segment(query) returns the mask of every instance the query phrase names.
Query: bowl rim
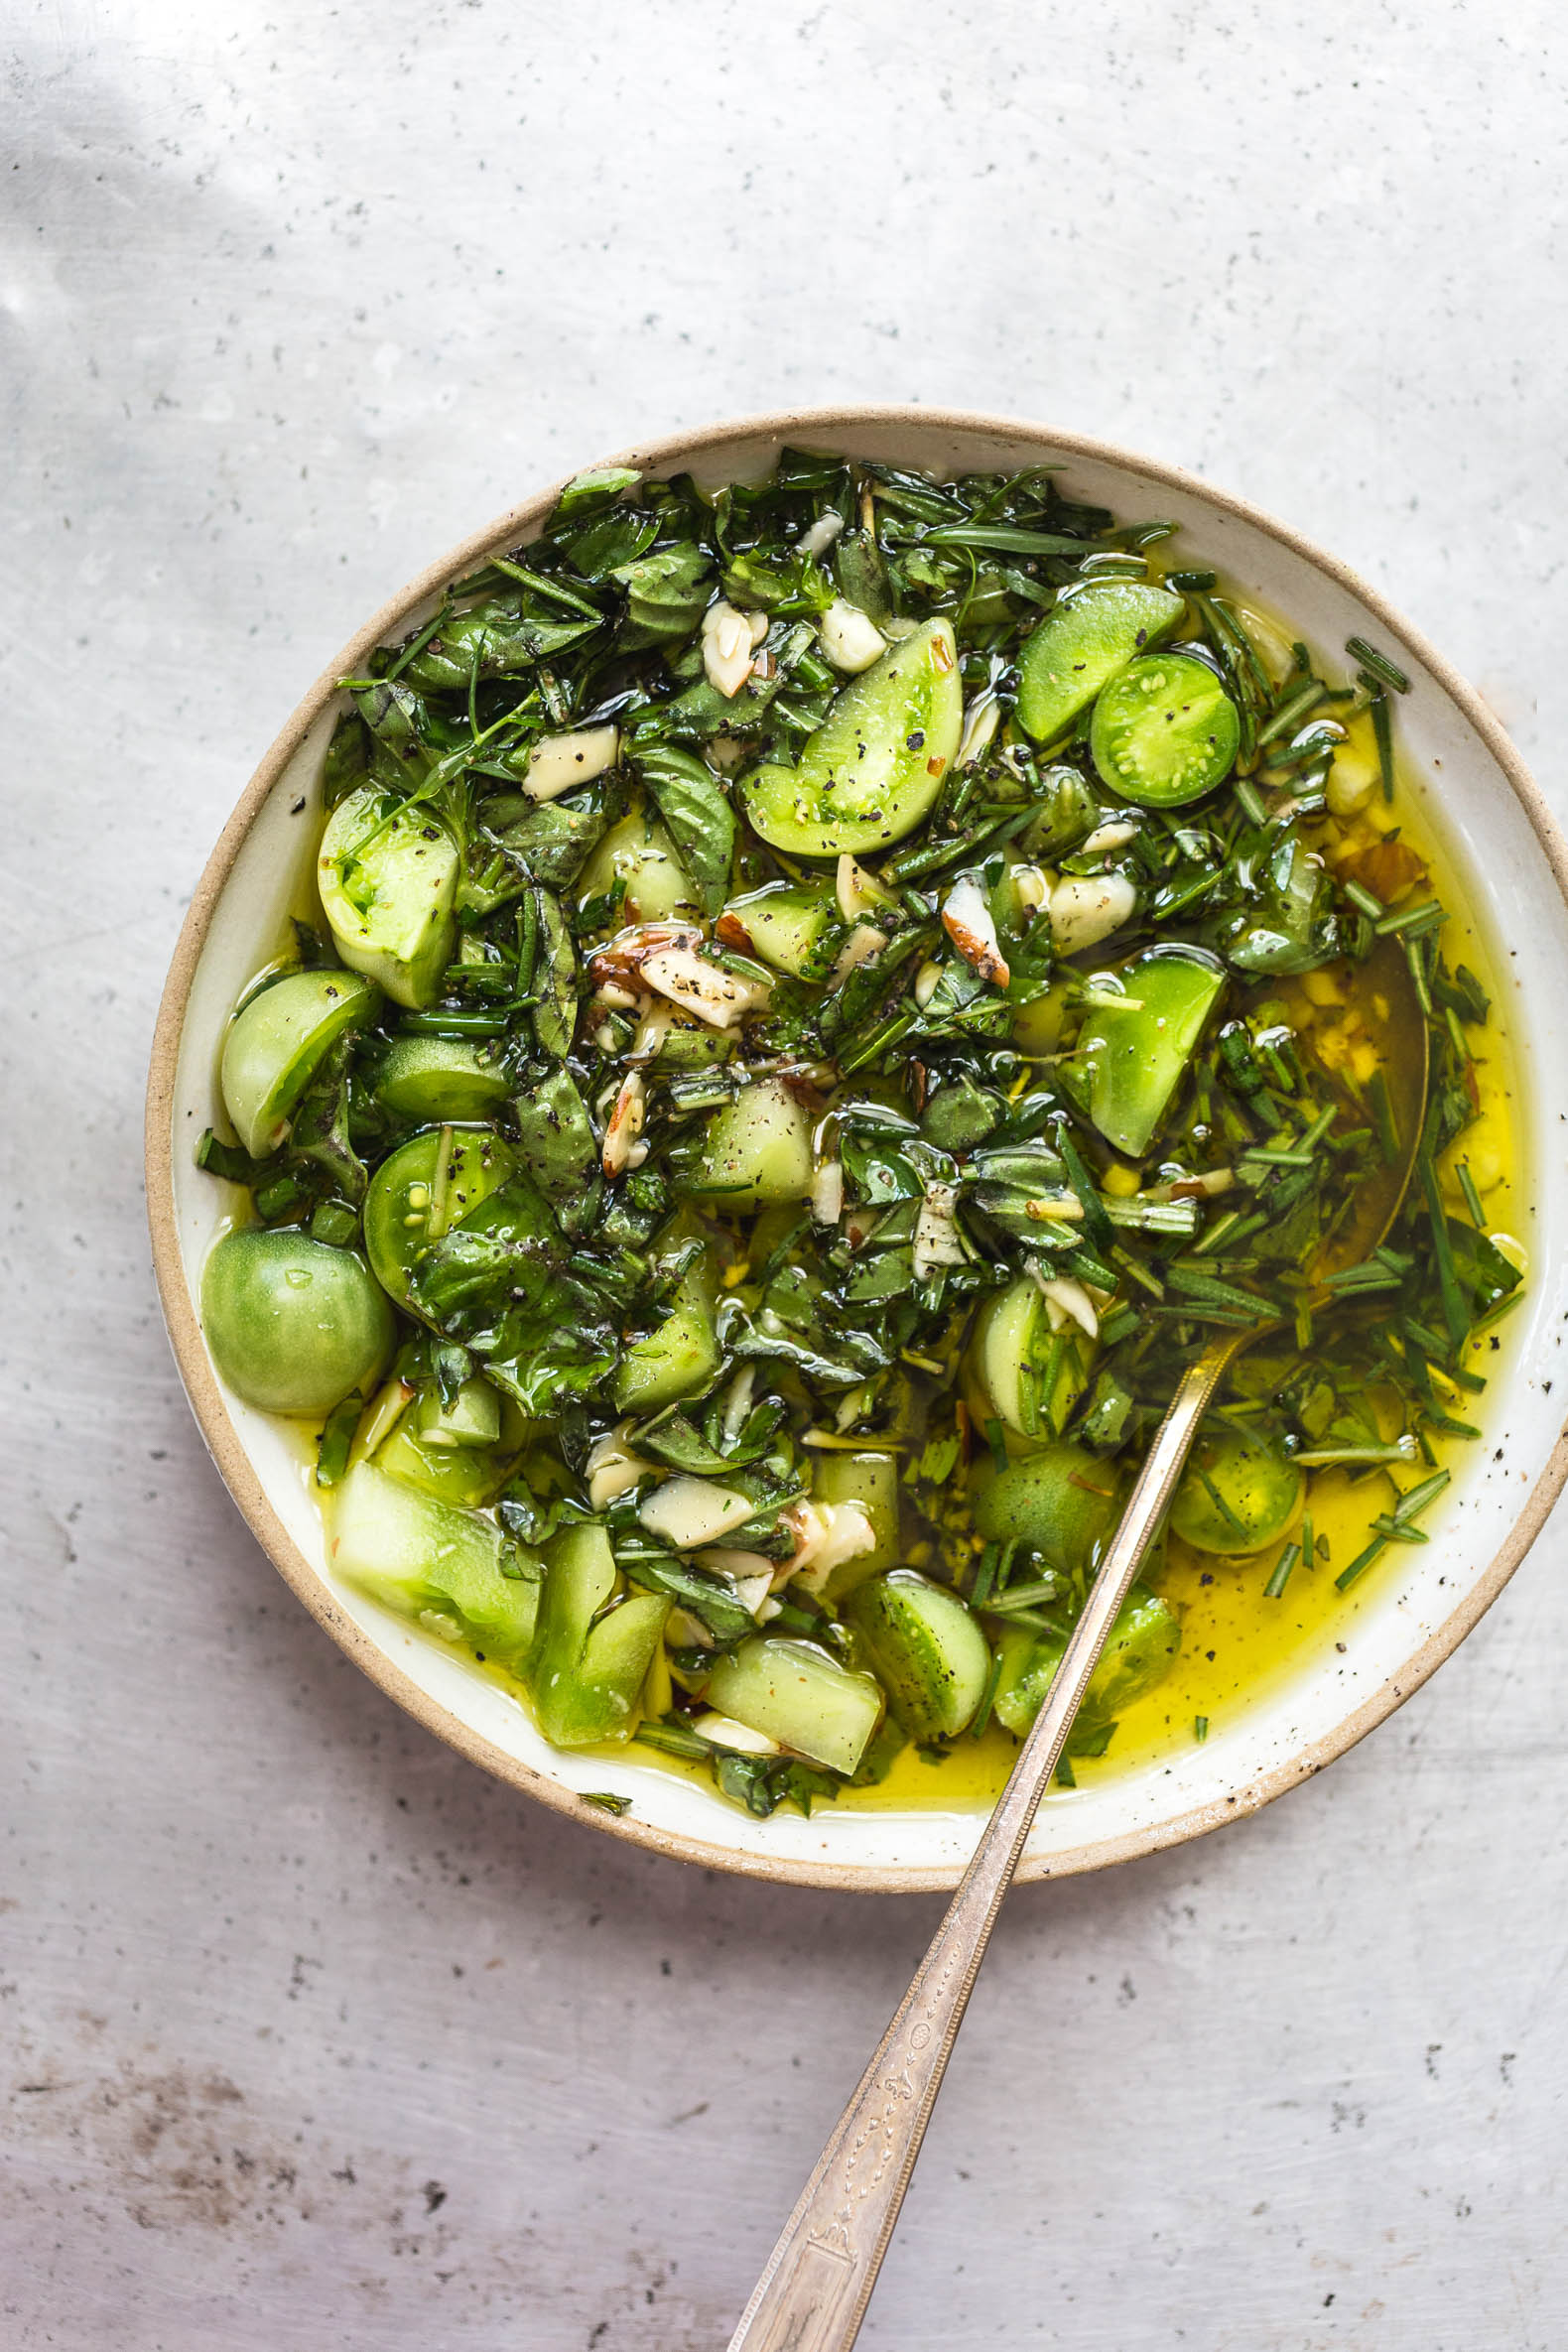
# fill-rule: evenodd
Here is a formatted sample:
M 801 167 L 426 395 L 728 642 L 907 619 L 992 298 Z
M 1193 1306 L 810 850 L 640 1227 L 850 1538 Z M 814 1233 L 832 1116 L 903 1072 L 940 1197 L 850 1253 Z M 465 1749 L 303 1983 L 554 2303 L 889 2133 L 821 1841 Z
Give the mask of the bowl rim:
M 461 539 L 380 606 L 315 681 L 263 755 L 205 862 L 183 922 L 161 998 L 151 1052 L 146 1101 L 145 1173 L 154 1272 L 176 1362 L 204 1443 L 249 1527 L 295 1595 L 360 1669 L 419 1724 L 481 1768 L 587 1827 L 700 1867 L 786 1884 L 877 1894 L 947 1892 L 959 1884 L 962 1864 L 922 1867 L 769 1859 L 583 1804 L 578 1792 L 505 1752 L 417 1685 L 346 1613 L 286 1530 L 231 1421 L 209 1363 L 180 1249 L 174 1195 L 173 1116 L 179 1051 L 194 978 L 221 892 L 252 825 L 280 776 L 348 675 L 422 603 L 491 551 L 518 543 L 550 511 L 567 475 Z M 682 430 L 592 462 L 658 474 L 750 442 L 809 443 L 814 433 L 851 440 L 856 431 L 908 428 L 1038 441 L 1054 457 L 1106 463 L 1200 501 L 1273 539 L 1355 596 L 1422 666 L 1483 739 L 1521 808 L 1568 909 L 1568 845 L 1517 750 L 1479 694 L 1387 600 L 1347 566 L 1255 505 L 1178 467 L 1105 441 L 987 412 L 873 403 L 767 412 Z M 1502 1544 L 1453 1610 L 1404 1666 L 1333 1728 L 1237 1790 L 1159 1822 L 1021 1863 L 1019 1881 L 1076 1876 L 1177 1845 L 1257 1810 L 1351 1749 L 1425 1682 L 1485 1615 L 1528 1551 L 1568 1478 L 1567 1421 Z

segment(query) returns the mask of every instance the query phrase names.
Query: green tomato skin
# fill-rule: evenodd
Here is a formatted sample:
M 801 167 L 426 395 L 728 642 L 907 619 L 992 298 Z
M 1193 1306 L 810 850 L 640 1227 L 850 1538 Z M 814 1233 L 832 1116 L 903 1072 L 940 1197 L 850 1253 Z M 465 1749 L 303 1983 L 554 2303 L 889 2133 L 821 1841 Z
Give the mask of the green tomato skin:
M 224 1382 L 252 1406 L 284 1415 L 321 1416 L 381 1373 L 396 1339 L 394 1318 L 385 1297 L 358 1254 L 314 1241 L 297 1229 L 268 1230 L 253 1226 L 222 1237 L 208 1254 L 201 1279 L 201 1318 L 207 1345 Z
M 254 1158 L 264 1158 L 285 1140 L 293 1112 L 329 1047 L 347 1029 L 371 1022 L 380 1004 L 380 992 L 360 976 L 331 969 L 292 972 L 251 998 L 230 1023 L 222 1052 L 220 1086 L 224 1107 L 243 1148 Z
M 577 878 L 576 894 L 580 904 L 610 890 L 617 881 L 623 883 L 622 919 L 629 924 L 682 917 L 697 921 L 702 913 L 698 892 L 681 863 L 671 835 L 656 815 L 650 810 L 632 812 L 603 835 Z
M 937 618 L 896 643 L 837 697 L 823 725 L 808 739 L 795 768 L 767 764 L 753 771 L 742 786 L 747 815 L 756 833 L 785 854 L 819 858 L 882 850 L 912 832 L 935 803 L 962 739 L 963 702 L 955 637 L 948 621 Z
M 363 786 L 343 801 L 328 820 L 318 858 L 318 884 L 323 907 L 342 962 L 379 983 L 394 1000 L 416 1010 L 434 1003 L 456 944 L 455 898 L 461 865 L 457 843 L 430 810 L 405 803 L 388 817 L 386 794 Z
M 1213 1435 L 1201 1435 L 1177 1490 L 1170 1513 L 1171 1528 L 1196 1549 L 1223 1556 L 1241 1557 L 1263 1549 L 1280 1538 L 1295 1519 L 1305 1496 L 1306 1472 L 1261 1440 L 1224 1426 Z
M 1112 1528 L 1116 1507 L 1113 1477 L 1105 1464 L 1076 1444 L 1061 1441 L 1011 1464 L 980 1485 L 974 1501 L 974 1525 L 986 1540 L 1020 1539 L 1058 1568 L 1070 1574 L 1087 1570 Z
M 1144 1588 L 1134 1585 L 1113 1625 L 1074 1722 L 1082 1731 L 1101 1728 L 1155 1688 L 1169 1671 L 1182 1643 L 1179 1623 L 1165 1602 Z M 1000 1667 L 994 1702 L 996 1718 L 1020 1739 L 1033 1727 L 1065 1653 L 1065 1641 L 1015 1626 L 1004 1631 L 998 1648 Z

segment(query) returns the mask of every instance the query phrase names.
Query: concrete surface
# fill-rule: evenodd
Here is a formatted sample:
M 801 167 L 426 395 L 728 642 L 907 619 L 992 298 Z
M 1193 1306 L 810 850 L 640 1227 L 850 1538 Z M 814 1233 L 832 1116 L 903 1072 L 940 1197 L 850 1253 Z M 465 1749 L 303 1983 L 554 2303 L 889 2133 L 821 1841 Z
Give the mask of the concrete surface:
M 533 483 L 647 430 L 786 401 L 886 395 L 1021 411 L 1186 461 L 1298 523 L 1381 584 L 1492 695 L 1563 809 L 1563 20 L 1547 5 L 1363 0 L 816 6 L 269 0 L 16 0 L 5 23 L 6 775 L 6 1504 L 3 2340 L 20 2348 L 263 2352 L 705 2352 L 721 2345 L 782 2216 L 935 1918 L 935 1907 L 767 1891 L 666 1868 L 531 1808 L 414 1731 L 313 1629 L 249 1539 L 204 1457 L 170 1365 L 145 1260 L 138 1124 L 146 1043 L 183 900 L 253 760 L 316 668 L 391 586 Z M 1250 2352 L 1547 2350 L 1568 2334 L 1561 2247 L 1565 1584 L 1560 1521 L 1477 1635 L 1420 1697 L 1330 1774 L 1230 1835 L 1099 1881 L 1025 1893 L 1008 1909 L 864 2341 L 892 2352 L 1025 2345 Z

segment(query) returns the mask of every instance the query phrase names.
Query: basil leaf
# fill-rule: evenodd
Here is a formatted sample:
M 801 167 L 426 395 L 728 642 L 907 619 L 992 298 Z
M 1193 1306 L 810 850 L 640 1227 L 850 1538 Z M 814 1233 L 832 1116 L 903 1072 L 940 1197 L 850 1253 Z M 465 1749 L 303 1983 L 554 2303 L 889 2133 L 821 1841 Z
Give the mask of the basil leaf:
M 703 761 L 665 744 L 635 748 L 633 760 L 675 843 L 683 866 L 697 888 L 704 913 L 713 918 L 726 899 L 736 823 L 727 798 Z

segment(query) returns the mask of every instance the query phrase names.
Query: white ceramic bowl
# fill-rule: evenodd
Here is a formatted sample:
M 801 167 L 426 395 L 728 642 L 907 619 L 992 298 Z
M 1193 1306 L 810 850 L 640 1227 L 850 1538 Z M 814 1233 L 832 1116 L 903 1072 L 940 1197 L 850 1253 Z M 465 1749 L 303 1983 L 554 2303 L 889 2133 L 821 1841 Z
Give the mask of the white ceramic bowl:
M 1179 523 L 1184 562 L 1216 567 L 1292 620 L 1330 657 L 1356 632 L 1389 649 L 1413 681 L 1397 712 L 1426 826 L 1459 859 L 1506 993 L 1502 1009 L 1528 1085 L 1520 1142 L 1531 1282 L 1484 1406 L 1488 1441 L 1464 1452 L 1427 1547 L 1405 1549 L 1347 1595 L 1337 1636 L 1177 1760 L 1047 1796 L 1020 1872 L 1025 1879 L 1092 1869 L 1197 1835 L 1267 1801 L 1344 1752 L 1415 1689 L 1475 1624 L 1524 1555 L 1568 1473 L 1561 1341 L 1568 1312 L 1568 853 L 1519 759 L 1480 700 L 1380 598 L 1290 531 L 1192 477 L 1105 446 L 986 416 L 873 407 L 765 417 L 673 438 L 607 460 L 662 475 L 690 469 L 708 484 L 762 472 L 785 442 L 945 473 L 1056 462 L 1072 492 L 1130 519 L 1159 515 Z M 299 1453 L 276 1426 L 221 1388 L 200 1335 L 196 1303 L 202 1260 L 225 1207 L 224 1189 L 196 1170 L 193 1147 L 215 1113 L 218 1046 L 235 994 L 273 948 L 315 839 L 321 757 L 342 702 L 333 682 L 427 615 L 446 583 L 534 535 L 554 502 L 552 487 L 458 546 L 372 618 L 301 702 L 246 789 L 198 884 L 176 953 L 157 1027 L 149 1091 L 147 1174 L 155 1262 L 175 1352 L 203 1435 L 242 1512 L 287 1581 L 334 1638 L 394 1700 L 467 1757 L 533 1795 L 608 1832 L 702 1864 L 777 1879 L 885 1892 L 952 1886 L 979 1833 L 975 1812 L 820 1809 L 809 1821 L 789 1810 L 759 1822 L 703 1785 L 627 1752 L 613 1763 L 552 1752 L 515 1699 L 476 1668 L 333 1580 Z M 609 1781 L 634 1801 L 619 1819 L 580 1799 Z

